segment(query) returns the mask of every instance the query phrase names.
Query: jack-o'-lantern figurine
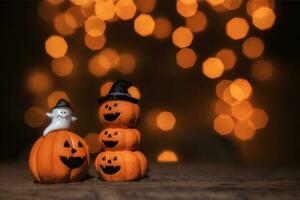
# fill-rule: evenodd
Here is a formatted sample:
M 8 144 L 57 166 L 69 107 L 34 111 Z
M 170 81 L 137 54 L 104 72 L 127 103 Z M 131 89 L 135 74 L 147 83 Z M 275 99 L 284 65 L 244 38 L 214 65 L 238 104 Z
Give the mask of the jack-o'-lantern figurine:
M 100 153 L 97 157 L 95 161 L 95 167 L 97 172 L 102 179 L 106 181 L 130 181 L 139 179 L 145 177 L 147 169 L 147 160 L 141 152 L 137 151 L 105 151 Z
M 68 126 L 60 124 L 65 124 L 65 121 L 57 122 L 52 120 L 52 125 L 47 128 L 46 134 L 38 139 L 34 144 L 31 150 L 29 158 L 29 167 L 35 180 L 40 183 L 53 183 L 70 182 L 82 180 L 89 168 L 89 154 L 88 147 L 83 139 L 79 136 L 67 130 Z M 60 99 L 52 110 L 52 118 L 56 118 L 58 120 L 70 120 L 71 118 L 70 112 L 71 108 L 66 100 Z
M 104 150 L 111 151 L 129 150 L 133 150 L 137 149 L 138 145 L 140 144 L 141 138 L 140 132 L 136 129 L 116 128 L 107 128 L 102 131 L 99 135 L 99 140 L 101 145 Z
M 139 104 L 140 94 L 137 88 L 127 81 L 120 80 L 115 82 L 112 86 L 109 91 L 104 91 L 98 101 L 100 105 L 99 110 L 99 118 L 104 127 L 120 128 L 135 127 L 139 119 L 140 109 Z

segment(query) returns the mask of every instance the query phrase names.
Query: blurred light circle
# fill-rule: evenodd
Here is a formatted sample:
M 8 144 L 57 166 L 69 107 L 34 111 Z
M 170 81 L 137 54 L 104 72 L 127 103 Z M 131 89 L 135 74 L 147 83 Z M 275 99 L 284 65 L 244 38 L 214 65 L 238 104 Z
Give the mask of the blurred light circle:
M 178 162 L 178 158 L 175 152 L 170 150 L 165 150 L 161 152 L 157 157 L 157 161 L 160 162 Z
M 136 62 L 134 57 L 132 56 L 134 55 L 123 53 L 125 54 L 121 54 L 120 57 L 119 62 L 117 66 L 117 70 L 123 74 L 128 74 L 132 73 L 136 65 Z
M 229 134 L 233 131 L 234 127 L 234 122 L 231 116 L 222 114 L 220 115 L 218 115 L 214 120 L 214 124 L 213 122 L 214 128 L 214 130 L 221 135 L 225 135 Z
M 193 67 L 195 64 L 197 59 L 197 55 L 195 53 L 193 49 L 187 48 L 182 48 L 184 49 L 180 49 L 178 53 L 177 51 L 176 57 L 176 61 L 179 66 L 185 69 Z
M 140 14 L 134 21 L 134 28 L 137 33 L 142 36 L 147 36 L 151 35 L 154 30 L 155 26 L 155 23 L 151 15 L 145 14 Z
M 245 55 L 249 58 L 253 59 L 259 57 L 263 54 L 264 50 L 264 44 L 262 40 L 260 38 L 256 37 L 248 37 L 243 43 L 242 48 L 244 55 Z
M 35 93 L 40 93 L 47 92 L 50 88 L 52 84 L 51 80 L 48 74 L 44 72 L 42 72 L 36 71 L 38 72 L 33 72 L 28 75 L 27 78 L 26 82 L 28 90 Z
M 72 6 L 66 10 L 65 15 L 64 13 L 66 23 L 72 28 L 78 28 L 82 26 L 84 22 L 84 17 L 81 11 L 80 7 L 74 6 Z
M 203 62 L 202 66 L 202 70 L 203 74 L 209 78 L 214 79 L 219 77 L 222 76 L 222 75 L 224 71 L 224 65 L 222 61 L 218 58 L 212 57 L 210 57 Z
M 42 108 L 36 107 L 32 107 L 28 109 L 27 109 L 24 115 L 24 119 L 25 123 L 31 127 L 35 128 L 40 127 L 43 125 L 46 119 L 46 115 L 44 110 Z
M 123 20 L 127 20 L 131 19 L 135 16 L 136 12 L 136 6 L 133 1 L 134 0 L 119 0 L 116 4 L 116 13 L 120 19 L 121 18 Z
M 57 32 L 62 35 L 66 36 L 70 35 L 74 33 L 75 29 L 69 26 L 66 21 L 65 17 L 65 13 L 61 14 L 60 14 L 55 17 L 54 22 L 54 27 Z
M 155 27 L 153 33 L 154 37 L 158 38 L 159 39 L 164 39 L 168 37 L 171 34 L 172 30 L 172 25 L 169 19 L 168 18 L 160 17 L 159 17 L 154 20 L 155 22 Z
M 271 78 L 273 73 L 273 66 L 271 62 L 266 60 L 257 60 L 252 66 L 251 70 L 252 76 L 253 76 L 255 80 L 259 81 L 263 81 Z
M 97 17 L 98 16 L 92 15 L 94 16 L 90 16 L 85 22 L 85 29 L 86 33 L 87 33 L 92 37 L 97 37 L 103 35 L 105 31 L 106 27 L 106 25 L 104 21 Z
M 223 4 L 221 5 L 228 10 L 234 10 L 238 9 L 241 5 L 243 1 L 244 0 L 225 0 Z
M 111 0 L 97 0 L 95 4 L 95 13 L 100 19 L 105 20 L 109 20 L 113 18 L 115 14 L 115 6 L 113 1 Z
M 237 120 L 242 121 L 250 118 L 251 114 L 253 110 L 252 104 L 248 101 L 246 100 L 244 101 L 243 101 L 236 105 L 232 106 L 232 116 L 236 118 Z
M 47 54 L 54 58 L 59 58 L 65 56 L 66 53 L 68 49 L 68 46 L 64 38 L 60 36 L 56 35 L 53 35 L 48 38 L 47 39 L 45 43 L 45 47 Z
M 230 115 L 232 114 L 231 110 L 231 106 L 226 103 L 222 100 L 217 100 L 217 102 L 215 104 L 214 109 L 216 114 L 219 115 L 221 114 Z
M 254 11 L 259 8 L 262 7 L 268 7 L 272 9 L 276 8 L 275 7 L 275 3 L 274 0 L 248 0 L 247 3 L 246 8 L 248 15 L 252 16 Z
M 231 85 L 232 81 L 228 80 L 223 80 L 219 82 L 216 86 L 216 93 L 217 97 L 220 97 L 218 98 L 224 100 L 224 93 L 225 89 L 229 87 Z
M 253 138 L 255 134 L 255 130 L 254 128 L 248 120 L 244 120 L 246 121 L 240 121 L 236 122 L 234 129 L 234 134 L 238 139 L 243 140 L 249 140 Z
M 237 78 L 239 79 L 234 80 L 230 86 L 230 92 L 233 97 L 239 101 L 245 100 L 247 99 L 251 96 L 252 92 L 252 88 L 249 82 L 245 79 Z
M 49 108 L 53 108 L 56 104 L 58 100 L 62 98 L 68 101 L 70 101 L 68 95 L 67 96 L 66 92 L 57 90 L 55 91 L 54 91 L 48 96 L 47 101 Z
M 231 69 L 235 66 L 237 59 L 237 58 L 234 52 L 230 49 L 228 49 L 224 48 L 217 52 L 216 57 L 220 59 L 221 59 L 224 65 L 224 69 L 226 70 L 230 70 Z
M 254 11 L 253 14 L 252 18 L 252 22 L 257 28 L 261 30 L 265 30 L 269 29 L 274 25 L 276 18 L 276 16 L 274 12 L 271 8 L 267 7 L 260 7 Z
M 188 47 L 192 42 L 193 40 L 193 35 L 190 29 L 182 26 L 178 28 L 173 32 L 172 37 L 173 44 L 180 48 Z
M 193 16 L 189 17 L 186 18 L 186 26 L 193 32 L 200 32 L 204 30 L 206 28 L 207 24 L 207 19 L 204 13 L 200 11 L 197 11 Z
M 249 120 L 252 125 L 256 128 L 254 129 L 261 129 L 266 127 L 268 123 L 269 119 L 268 115 L 265 110 L 257 108 L 253 109 L 253 110 Z
M 224 0 L 207 0 L 208 3 L 213 6 L 218 6 L 223 4 L 224 2 Z
M 156 123 L 157 127 L 164 131 L 168 131 L 174 128 L 176 121 L 176 119 L 172 112 L 164 111 L 162 112 L 161 112 L 157 115 L 156 119 Z
M 236 17 L 234 18 L 233 18 L 226 23 L 226 34 L 231 38 L 235 40 L 238 40 L 243 38 L 247 36 L 249 30 L 249 26 L 247 21 L 243 18 Z
M 63 57 L 54 59 L 53 58 L 51 65 L 52 63 L 52 70 L 56 75 L 61 76 L 65 76 L 69 75 L 72 71 L 74 67 L 74 65 L 70 57 L 66 56 Z
M 108 59 L 108 58 L 100 54 L 95 56 L 90 59 L 88 68 L 90 73 L 95 76 L 97 77 L 101 77 L 107 74 L 110 69 L 112 68 L 111 63 Z
M 177 12 L 182 16 L 185 17 L 190 17 L 194 15 L 196 13 L 198 6 L 197 0 L 188 0 L 190 1 L 182 0 L 177 0 L 176 5 Z
M 155 8 L 156 6 L 156 2 L 157 4 L 156 0 L 135 0 L 135 4 L 137 8 L 138 11 L 142 13 L 148 13 L 152 12 Z
M 102 49 L 104 47 L 106 40 L 106 39 L 105 35 L 102 35 L 97 37 L 93 37 L 88 34 L 85 34 L 84 39 L 85 45 L 90 49 L 95 51 L 96 50 Z
M 106 57 L 109 62 L 111 67 L 115 67 L 119 64 L 120 60 L 120 57 L 118 53 L 115 49 L 110 48 L 106 48 L 104 49 L 99 53 L 103 56 Z

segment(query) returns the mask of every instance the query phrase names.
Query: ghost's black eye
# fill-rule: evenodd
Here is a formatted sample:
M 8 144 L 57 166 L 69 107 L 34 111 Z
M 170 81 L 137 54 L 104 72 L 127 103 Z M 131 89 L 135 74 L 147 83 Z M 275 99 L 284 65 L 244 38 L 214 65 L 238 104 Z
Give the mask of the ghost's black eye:
M 78 147 L 83 147 L 83 145 L 80 141 L 78 143 Z
M 102 160 L 105 161 L 106 159 L 105 155 L 103 158 L 102 156 Z
M 118 104 L 116 103 L 112 106 L 117 107 Z
M 106 131 L 104 133 L 106 136 L 108 132 Z
M 68 141 L 65 141 L 64 143 L 64 147 L 70 147 L 70 145 Z
M 107 108 L 109 106 L 106 104 L 105 108 Z
M 115 132 L 114 135 L 118 135 L 118 132 Z
M 115 162 L 117 160 L 117 156 L 116 155 L 113 159 Z

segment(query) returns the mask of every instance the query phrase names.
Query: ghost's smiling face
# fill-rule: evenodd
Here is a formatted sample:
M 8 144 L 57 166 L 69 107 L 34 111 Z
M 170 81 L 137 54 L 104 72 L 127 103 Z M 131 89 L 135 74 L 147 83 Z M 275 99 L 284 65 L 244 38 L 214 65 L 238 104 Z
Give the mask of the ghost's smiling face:
M 53 110 L 53 115 L 54 113 L 53 117 L 61 120 L 69 120 L 71 119 L 71 115 L 72 113 L 70 109 L 68 108 L 57 108 Z

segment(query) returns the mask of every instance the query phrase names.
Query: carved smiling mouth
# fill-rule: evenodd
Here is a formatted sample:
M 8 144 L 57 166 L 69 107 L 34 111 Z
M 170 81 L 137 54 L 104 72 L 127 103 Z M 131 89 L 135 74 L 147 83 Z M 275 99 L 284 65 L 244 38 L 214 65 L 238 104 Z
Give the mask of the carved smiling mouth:
M 118 166 L 109 166 L 103 167 L 101 164 L 100 166 L 101 168 L 104 173 L 107 174 L 111 175 L 117 173 L 120 169 L 122 167 Z
M 104 145 L 107 147 L 111 148 L 115 147 L 118 143 L 118 141 L 105 141 L 103 140 Z
M 82 165 L 86 158 L 86 156 L 82 158 L 80 157 L 70 157 L 68 158 L 64 156 L 60 156 L 60 159 L 63 163 L 65 165 L 71 169 L 74 169 L 80 167 Z
M 68 119 L 71 117 L 68 115 L 64 116 L 66 117 L 59 115 L 57 115 L 57 118 Z
M 117 119 L 120 115 L 120 113 L 116 112 L 118 113 L 104 114 L 103 115 L 103 116 L 106 121 L 110 121 L 111 122 Z

